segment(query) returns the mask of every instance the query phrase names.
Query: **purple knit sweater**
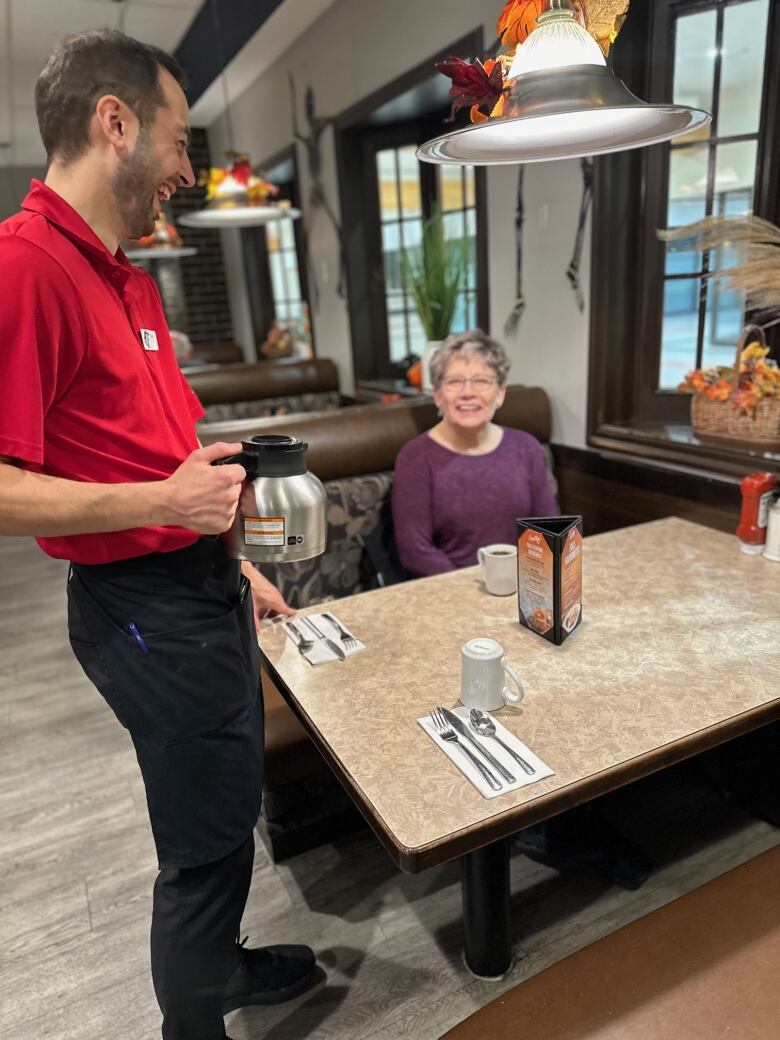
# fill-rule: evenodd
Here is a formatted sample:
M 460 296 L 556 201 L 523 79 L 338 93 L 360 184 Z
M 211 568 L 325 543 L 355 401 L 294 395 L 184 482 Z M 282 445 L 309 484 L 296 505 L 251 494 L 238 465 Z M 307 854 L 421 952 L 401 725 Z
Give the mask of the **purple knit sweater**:
M 516 543 L 516 518 L 554 516 L 558 510 L 540 443 L 529 433 L 504 427 L 502 441 L 493 451 L 482 455 L 466 455 L 446 449 L 424 432 L 403 446 L 396 459 L 392 496 L 394 533 L 402 565 L 414 576 L 430 575 L 476 564 L 478 547 L 494 543 Z

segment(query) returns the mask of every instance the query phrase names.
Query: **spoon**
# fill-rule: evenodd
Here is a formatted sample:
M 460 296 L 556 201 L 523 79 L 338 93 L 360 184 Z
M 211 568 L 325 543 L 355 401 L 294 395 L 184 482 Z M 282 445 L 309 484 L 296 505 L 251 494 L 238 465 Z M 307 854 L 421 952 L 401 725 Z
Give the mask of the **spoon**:
M 305 635 L 298 629 L 292 621 L 288 621 L 287 624 L 288 628 L 292 631 L 298 640 L 296 644 L 300 654 L 302 655 L 307 651 L 313 648 L 314 644 L 313 640 L 307 639 Z
M 537 770 L 497 736 L 495 724 L 491 717 L 477 708 L 473 708 L 470 712 L 470 725 L 481 736 L 490 737 L 498 742 L 505 750 L 521 767 L 527 775 L 534 775 Z

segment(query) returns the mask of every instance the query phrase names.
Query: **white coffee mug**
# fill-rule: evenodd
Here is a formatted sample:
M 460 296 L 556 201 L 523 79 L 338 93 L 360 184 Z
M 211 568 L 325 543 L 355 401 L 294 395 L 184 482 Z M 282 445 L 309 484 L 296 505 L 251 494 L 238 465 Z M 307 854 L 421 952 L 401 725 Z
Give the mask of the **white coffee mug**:
M 506 703 L 517 704 L 523 699 L 524 693 L 522 682 L 505 660 L 502 646 L 495 640 L 485 637 L 479 637 L 471 640 L 462 647 L 461 656 L 461 701 L 466 707 L 479 709 L 485 711 L 493 711 L 502 708 Z M 509 676 L 517 688 L 516 692 L 505 687 L 505 675 Z
M 482 567 L 487 591 L 494 595 L 509 595 L 517 592 L 517 547 L 510 544 L 493 544 L 478 549 L 478 560 Z

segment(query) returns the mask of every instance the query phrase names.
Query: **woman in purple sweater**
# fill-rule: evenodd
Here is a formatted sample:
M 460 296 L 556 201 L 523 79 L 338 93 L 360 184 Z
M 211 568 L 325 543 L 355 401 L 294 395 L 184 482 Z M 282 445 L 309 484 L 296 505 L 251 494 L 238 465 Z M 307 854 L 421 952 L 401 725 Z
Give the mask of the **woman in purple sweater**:
M 396 459 L 392 498 L 394 534 L 401 562 L 411 575 L 419 577 L 449 571 L 477 563 L 477 548 L 494 543 L 515 543 L 517 517 L 557 515 L 558 509 L 540 444 L 531 434 L 497 425 L 492 421 L 505 396 L 509 360 L 503 347 L 478 329 L 449 337 L 434 355 L 430 368 L 434 399 L 442 419 L 436 426 L 405 444 Z

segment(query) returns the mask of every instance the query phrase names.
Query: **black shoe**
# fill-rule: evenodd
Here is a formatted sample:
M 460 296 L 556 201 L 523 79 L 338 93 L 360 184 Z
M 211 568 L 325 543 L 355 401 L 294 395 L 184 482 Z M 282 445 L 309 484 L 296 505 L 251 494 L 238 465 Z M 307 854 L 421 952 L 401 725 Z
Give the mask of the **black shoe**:
M 249 949 L 241 944 L 236 948 L 241 961 L 226 984 L 223 1006 L 223 1013 L 227 1014 L 241 1007 L 253 1005 L 274 1005 L 283 1003 L 301 994 L 311 987 L 317 978 L 315 958 L 313 951 L 305 945 L 278 945 Z

